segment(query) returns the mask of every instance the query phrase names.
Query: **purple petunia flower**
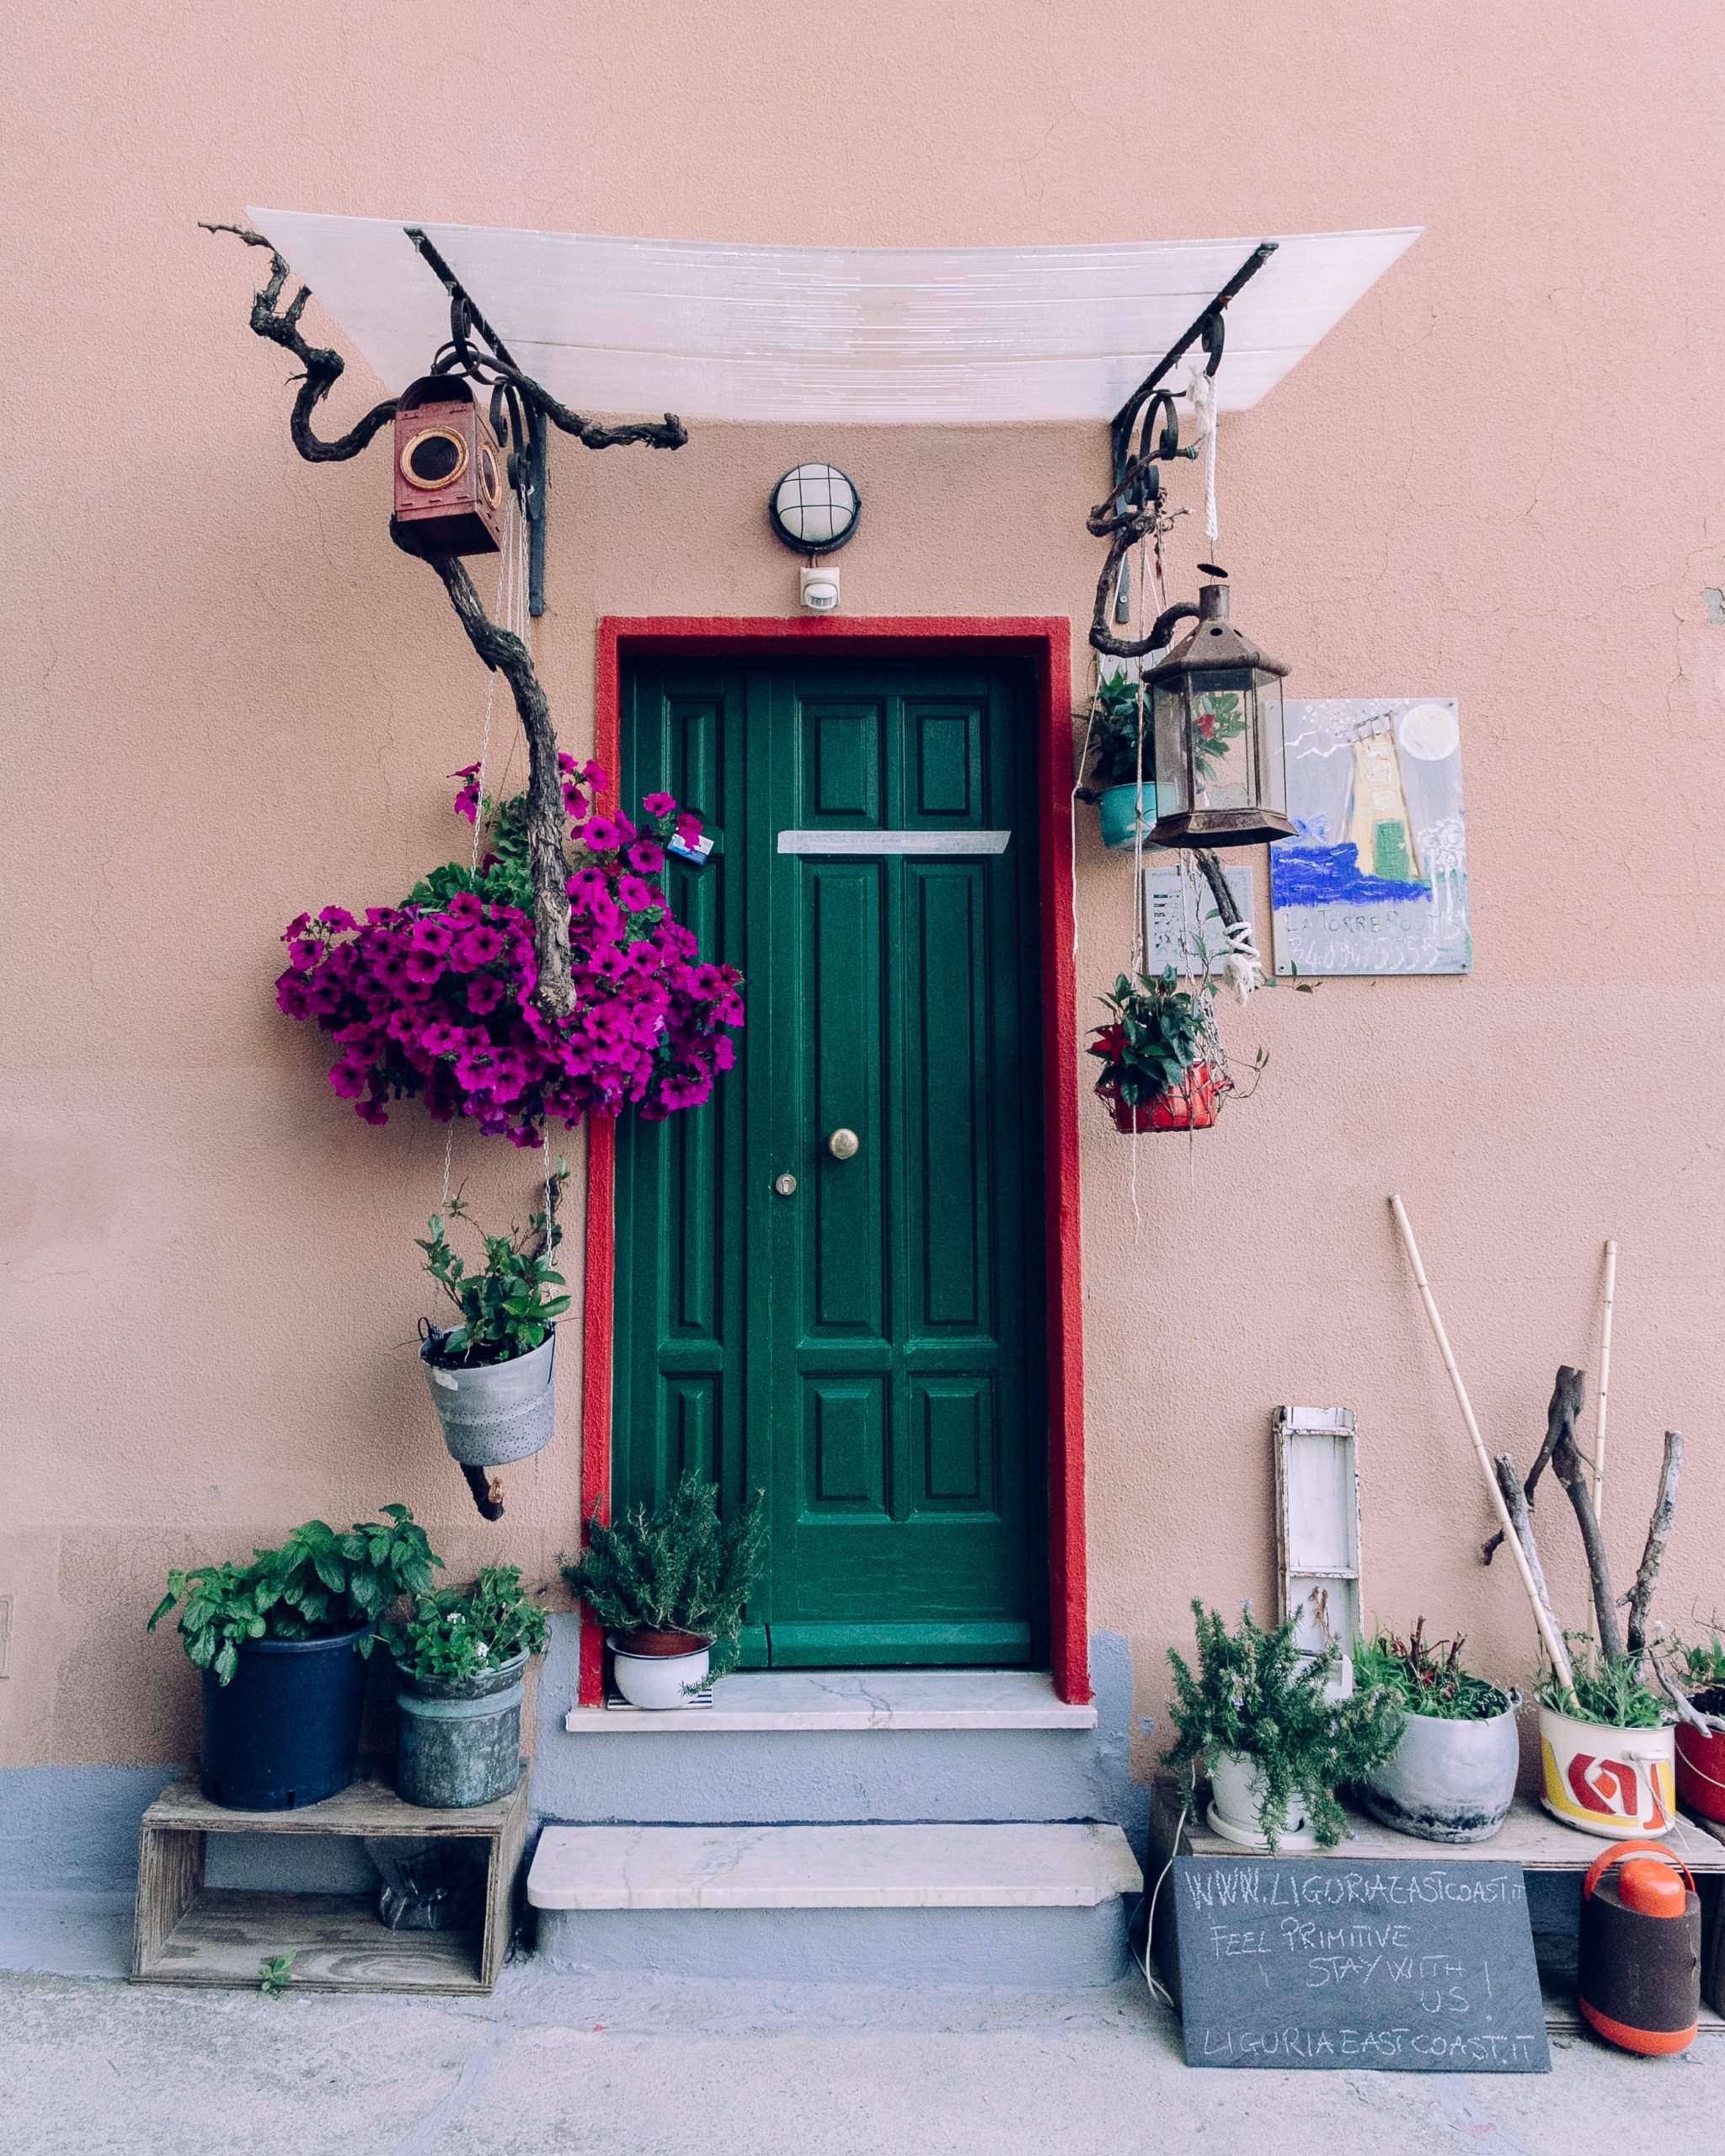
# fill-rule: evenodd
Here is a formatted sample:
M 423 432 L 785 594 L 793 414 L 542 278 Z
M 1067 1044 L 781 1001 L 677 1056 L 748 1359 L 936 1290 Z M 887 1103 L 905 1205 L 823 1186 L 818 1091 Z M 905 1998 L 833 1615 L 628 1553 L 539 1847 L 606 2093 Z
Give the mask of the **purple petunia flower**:
M 629 846 L 628 858 L 632 867 L 644 875 L 656 874 L 664 867 L 665 857 L 662 847 L 654 841 L 644 839 Z
M 601 815 L 590 818 L 582 834 L 584 843 L 591 850 L 602 852 L 616 850 L 622 842 L 622 835 L 618 823 L 611 818 Z
M 658 792 L 644 796 L 642 806 L 644 813 L 656 818 L 675 814 L 676 808 L 676 801 L 668 792 Z

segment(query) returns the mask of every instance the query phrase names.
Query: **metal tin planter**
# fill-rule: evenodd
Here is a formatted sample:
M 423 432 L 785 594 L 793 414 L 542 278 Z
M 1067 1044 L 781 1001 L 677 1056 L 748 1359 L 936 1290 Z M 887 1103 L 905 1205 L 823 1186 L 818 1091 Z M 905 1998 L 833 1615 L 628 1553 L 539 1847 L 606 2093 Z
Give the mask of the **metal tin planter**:
M 399 1726 L 395 1780 L 398 1794 L 409 1804 L 432 1808 L 466 1808 L 493 1801 L 512 1792 L 520 1775 L 521 1718 L 527 1656 L 523 1652 L 478 1677 L 448 1684 L 401 1675 L 398 1700 Z
M 1680 1722 L 1674 1730 L 1676 1790 L 1680 1801 L 1696 1816 L 1716 1823 L 1725 1824 L 1725 1734 L 1699 1730 L 1690 1725 Z M 1725 1688 L 1713 1688 L 1700 1694 L 1693 1703 L 1701 1712 L 1717 1716 L 1725 1714 Z
M 1632 1834 L 1654 1836 L 1669 1833 L 1675 1821 L 1674 1732 L 1672 1727 L 1621 1729 L 1565 1716 L 1542 1705 L 1540 1710 L 1544 1807 L 1564 1824 L 1613 1840 Z
M 553 1433 L 554 1417 L 553 1367 L 555 1334 L 535 1351 L 509 1361 L 470 1368 L 446 1369 L 431 1361 L 430 1340 L 421 1343 L 420 1353 L 448 1450 L 457 1463 L 480 1467 L 498 1467 L 529 1457 L 547 1445 Z
M 256 1640 L 239 1646 L 236 1673 L 224 1688 L 211 1669 L 203 1673 L 203 1737 L 199 1785 L 206 1799 L 227 1809 L 280 1812 L 317 1803 L 345 1788 L 355 1774 L 363 1699 L 365 1664 L 358 1646 L 371 1628 L 361 1626 L 331 1637 L 302 1641 Z
M 1112 850 L 1132 849 L 1140 831 L 1148 843 L 1150 832 L 1156 819 L 1156 796 L 1155 784 L 1147 779 L 1141 783 L 1131 782 L 1103 789 L 1097 800 L 1101 832 L 1104 846 Z M 1135 819 L 1135 798 L 1138 805 Z
M 1519 1761 L 1514 1706 L 1519 1702 L 1513 1693 L 1509 1709 L 1485 1720 L 1455 1720 L 1409 1713 L 1397 1750 L 1363 1781 L 1360 1791 L 1368 1809 L 1381 1821 L 1399 1832 L 1439 1844 L 1464 1844 L 1487 1840 L 1499 1830 L 1514 1800 Z

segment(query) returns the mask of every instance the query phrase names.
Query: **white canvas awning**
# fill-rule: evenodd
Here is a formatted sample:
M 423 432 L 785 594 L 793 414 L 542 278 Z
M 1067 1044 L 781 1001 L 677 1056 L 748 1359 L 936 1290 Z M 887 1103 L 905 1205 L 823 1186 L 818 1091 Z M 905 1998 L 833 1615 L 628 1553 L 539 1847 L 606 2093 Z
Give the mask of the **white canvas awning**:
M 1108 420 L 1252 252 L 1260 238 L 1062 247 L 881 249 L 726 245 L 422 223 L 419 225 L 520 365 L 562 401 L 595 415 L 651 415 L 670 409 L 688 420 L 939 424 Z M 448 332 L 448 294 L 398 221 L 254 208 L 250 216 L 392 392 L 423 373 Z M 1221 410 L 1252 407 L 1312 348 L 1419 235 L 1418 228 L 1281 237 L 1275 253 L 1230 304 L 1219 387 Z

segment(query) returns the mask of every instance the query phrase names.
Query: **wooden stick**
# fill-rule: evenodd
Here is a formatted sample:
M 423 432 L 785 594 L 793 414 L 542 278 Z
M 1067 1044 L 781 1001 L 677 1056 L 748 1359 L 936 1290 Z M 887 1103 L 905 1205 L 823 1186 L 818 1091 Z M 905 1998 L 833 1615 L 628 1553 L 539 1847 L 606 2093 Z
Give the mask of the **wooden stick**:
M 1512 1456 L 1505 1452 L 1496 1456 L 1494 1463 L 1498 1483 L 1514 1526 L 1516 1534 L 1527 1558 L 1529 1570 L 1540 1599 L 1551 1620 L 1554 1631 L 1558 1629 L 1534 1536 L 1530 1508 L 1526 1492 Z M 1485 1561 L 1489 1561 L 1490 1545 Z
M 1573 1688 L 1573 1669 L 1560 1632 L 1539 1595 L 1514 1523 L 1500 1489 L 1426 1276 L 1403 1202 L 1398 1193 L 1390 1198 L 1391 1207 L 1486 1485 L 1519 1572 L 1553 1672 L 1567 1690 Z
M 1615 1240 L 1607 1240 L 1605 1247 L 1605 1288 L 1601 1327 L 1599 1380 L 1596 1409 L 1594 1475 L 1594 1508 L 1596 1518 L 1602 1523 L 1604 1488 L 1605 1479 L 1605 1446 L 1612 1325 L 1617 1248 Z
M 1668 1430 L 1664 1437 L 1664 1452 L 1655 1507 L 1637 1576 L 1626 1601 L 1629 1613 L 1626 1628 L 1626 1644 L 1629 1653 L 1638 1656 L 1646 1649 L 1648 1611 L 1672 1525 L 1684 1453 L 1684 1442 L 1680 1433 Z
M 1566 1415 L 1573 1426 L 1573 1416 L 1579 1412 L 1580 1401 L 1571 1403 L 1569 1391 L 1562 1371 L 1548 1407 L 1548 1419 L 1545 1436 L 1522 1488 L 1530 1515 L 1534 1507 L 1535 1487 L 1544 1470 L 1549 1463 L 1565 1425 Z M 1487 1566 L 1503 1537 L 1500 1529 L 1482 1547 L 1482 1560 Z M 1581 1374 L 1573 1373 L 1578 1381 L 1585 1384 Z
M 1609 1566 L 1580 1452 L 1574 1444 L 1574 1430 L 1582 1406 L 1582 1374 L 1566 1366 L 1558 1371 L 1558 1390 L 1567 1392 L 1562 1427 L 1552 1455 L 1552 1470 L 1569 1497 L 1579 1528 L 1589 1570 L 1595 1615 L 1595 1638 L 1601 1657 L 1612 1662 L 1622 1655 L 1623 1645 Z

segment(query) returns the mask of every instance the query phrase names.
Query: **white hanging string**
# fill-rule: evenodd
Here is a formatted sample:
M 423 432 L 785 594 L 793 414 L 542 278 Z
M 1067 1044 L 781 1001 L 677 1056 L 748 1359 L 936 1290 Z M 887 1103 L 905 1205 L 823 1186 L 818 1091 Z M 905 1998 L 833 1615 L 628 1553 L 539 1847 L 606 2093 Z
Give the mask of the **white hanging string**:
M 1204 451 L 1205 531 L 1207 542 L 1214 548 L 1218 537 L 1216 487 L 1217 415 L 1215 381 L 1202 363 L 1194 362 L 1185 392 L 1203 431 L 1199 439 Z

